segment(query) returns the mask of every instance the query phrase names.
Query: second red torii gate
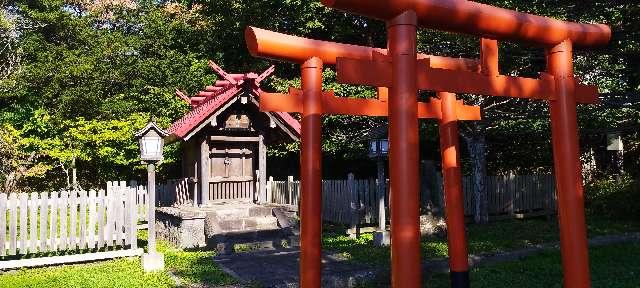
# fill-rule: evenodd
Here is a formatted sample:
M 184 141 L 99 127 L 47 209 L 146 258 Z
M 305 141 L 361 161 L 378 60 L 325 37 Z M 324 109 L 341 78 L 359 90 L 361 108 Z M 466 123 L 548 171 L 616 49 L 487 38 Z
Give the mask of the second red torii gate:
M 577 127 L 576 103 L 593 103 L 598 89 L 580 86 L 573 75 L 573 46 L 591 47 L 608 43 L 611 37 L 611 31 L 607 25 L 574 23 L 509 10 L 465 0 L 321 0 L 326 6 L 386 21 L 391 64 L 390 89 L 390 153 L 392 190 L 413 195 L 417 189 L 416 164 L 417 149 L 403 144 L 412 140 L 417 129 L 415 122 L 416 90 L 438 88 L 447 91 L 548 100 L 551 114 L 552 138 L 557 190 L 562 262 L 565 287 L 590 288 L 590 279 L 584 208 L 584 197 L 581 180 Z M 423 83 L 411 76 L 424 71 L 415 64 L 417 27 L 429 28 L 484 37 L 481 43 L 482 75 L 475 75 L 453 71 L 442 73 L 428 68 Z M 397 223 L 402 231 L 395 238 L 392 233 L 392 242 L 400 241 L 411 245 L 392 246 L 392 287 L 421 287 L 420 259 L 411 255 L 420 253 L 419 247 L 413 245 L 419 237 L 413 220 L 415 209 L 410 202 L 411 196 L 396 195 L 392 203 L 401 207 L 399 214 L 392 214 L 392 220 L 398 216 L 404 218 Z M 498 83 L 497 40 L 510 40 L 538 45 L 545 48 L 548 74 L 535 82 L 528 80 L 529 84 L 504 77 Z M 363 79 L 344 69 L 342 77 L 361 84 L 380 84 L 370 82 L 376 75 Z M 358 72 L 365 73 L 381 63 L 368 63 L 359 66 Z M 453 287 L 468 287 L 468 281 L 465 286 L 452 280 Z M 414 209 L 406 213 L 405 209 Z
M 321 287 L 321 230 L 322 224 L 321 209 L 322 205 L 321 124 L 321 114 L 334 114 L 368 116 L 388 116 L 388 106 L 386 101 L 379 100 L 336 97 L 332 91 L 322 92 L 322 59 L 313 57 L 301 64 L 301 89 L 290 88 L 288 94 L 272 93 L 260 93 L 260 107 L 262 111 L 294 112 L 302 113 L 301 148 L 301 189 L 300 210 L 301 226 L 300 281 L 302 287 Z M 418 103 L 418 118 L 438 118 L 440 123 L 443 170 L 446 186 L 446 205 L 449 245 L 452 249 L 451 266 L 468 271 L 466 241 L 464 226 L 464 212 L 460 182 L 461 178 L 458 150 L 457 120 L 480 120 L 480 111 L 478 106 L 467 106 L 455 99 L 455 93 L 439 93 L 441 99 L 433 98 L 427 103 Z M 414 203 L 419 206 L 419 200 Z
M 324 92 L 311 84 L 321 85 L 322 59 L 326 60 L 333 65 L 345 55 L 359 59 L 384 59 L 387 50 L 315 40 L 292 36 L 256 28 L 248 27 L 245 34 L 251 55 L 279 59 L 300 63 L 307 57 L 312 57 L 302 63 L 302 90 L 291 88 L 288 95 L 277 93 L 261 93 L 261 110 L 266 111 L 276 111 L 299 112 L 303 114 L 301 170 L 302 194 L 301 201 L 301 253 L 300 282 L 302 287 L 320 287 L 320 209 L 321 205 L 320 166 L 320 136 L 315 134 L 321 131 L 319 114 L 338 114 L 380 116 L 388 116 L 387 88 L 379 88 L 378 100 L 335 97 L 332 91 Z M 479 107 L 466 106 L 455 99 L 455 93 L 438 93 L 441 99 L 433 98 L 427 103 L 417 103 L 417 118 L 439 118 L 445 187 L 447 223 L 450 252 L 450 265 L 453 278 L 464 278 L 468 269 L 460 168 L 458 151 L 457 120 L 480 120 Z M 479 61 L 473 59 L 451 58 L 419 54 L 416 61 L 428 61 L 437 67 L 465 71 L 479 71 Z M 312 56 L 321 54 L 322 58 Z

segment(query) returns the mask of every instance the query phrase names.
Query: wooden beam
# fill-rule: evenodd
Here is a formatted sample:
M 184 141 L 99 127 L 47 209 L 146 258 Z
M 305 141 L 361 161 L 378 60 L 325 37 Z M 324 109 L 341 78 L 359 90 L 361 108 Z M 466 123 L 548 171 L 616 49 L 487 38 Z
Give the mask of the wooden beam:
M 208 138 L 212 141 L 220 141 L 241 142 L 256 142 L 260 141 L 260 136 L 253 137 L 247 136 L 229 136 L 213 135 Z
M 374 99 L 368 99 L 345 97 L 335 97 L 333 91 L 323 92 L 323 110 L 325 114 L 353 115 L 368 116 L 388 116 L 388 102 Z M 260 98 L 260 109 L 263 111 L 302 112 L 302 94 L 300 90 L 293 88 L 289 88 L 289 94 L 271 93 L 261 93 Z M 422 102 L 418 103 L 418 118 L 430 118 L 441 119 L 440 100 L 433 98 L 428 102 Z M 480 112 L 479 107 L 463 105 L 462 101 L 458 101 L 458 120 L 480 120 Z
M 544 100 L 553 100 L 556 93 L 556 82 L 554 77 L 543 72 L 539 79 L 501 75 L 489 76 L 469 71 L 444 69 L 431 67 L 428 59 L 418 60 L 417 79 L 419 89 L 425 90 L 498 96 Z M 346 84 L 358 84 L 379 87 L 391 87 L 391 62 L 384 60 L 366 60 L 339 58 L 337 64 L 338 82 Z M 576 103 L 596 103 L 598 98 L 597 87 L 579 84 L 576 80 Z
M 265 113 L 269 119 L 269 127 L 271 128 L 280 127 L 280 129 L 284 132 L 294 141 L 298 141 L 299 139 L 298 137 L 294 135 L 290 129 L 291 128 L 287 125 L 274 114 L 271 112 L 267 112 Z M 259 109 L 260 105 L 258 101 L 257 102 L 257 97 L 251 97 L 251 100 Z M 254 89 L 253 91 L 254 95 L 258 95 L 258 97 L 261 93 L 265 93 L 260 89 Z
M 261 203 L 267 203 L 268 201 L 266 193 L 266 180 L 267 182 L 266 174 L 267 176 L 266 169 L 266 155 L 267 149 L 264 143 L 264 137 L 260 134 L 258 145 L 258 167 L 259 173 L 258 177 L 259 183 L 258 198 Z
M 203 206 L 209 204 L 209 187 L 210 165 L 210 151 L 209 142 L 206 137 L 202 137 L 199 147 L 200 153 L 200 168 L 198 172 L 199 174 L 199 183 L 201 195 L 201 200 Z
M 227 73 L 219 66 L 214 62 L 210 60 L 208 62 L 208 66 L 217 73 L 221 76 L 226 80 L 228 81 L 233 85 L 235 85 L 237 83 L 235 79 L 230 75 Z

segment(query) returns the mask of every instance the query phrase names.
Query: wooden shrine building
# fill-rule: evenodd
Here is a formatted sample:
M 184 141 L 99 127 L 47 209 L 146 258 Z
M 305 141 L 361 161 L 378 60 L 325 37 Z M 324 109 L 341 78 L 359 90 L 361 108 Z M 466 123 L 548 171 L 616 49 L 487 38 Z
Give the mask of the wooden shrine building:
M 288 141 L 297 141 L 300 136 L 300 123 L 288 113 L 268 112 L 259 111 L 260 82 L 274 72 L 273 66 L 262 73 L 228 74 L 211 60 L 208 65 L 222 78 L 190 98 L 178 90 L 176 94 L 190 104 L 192 108 L 185 116 L 173 123 L 167 131 L 170 135 L 166 142 L 183 141 L 182 158 L 182 175 L 192 183 L 194 204 L 204 206 L 218 202 L 239 201 L 259 203 L 266 203 L 266 179 L 267 175 L 266 154 L 267 146 Z

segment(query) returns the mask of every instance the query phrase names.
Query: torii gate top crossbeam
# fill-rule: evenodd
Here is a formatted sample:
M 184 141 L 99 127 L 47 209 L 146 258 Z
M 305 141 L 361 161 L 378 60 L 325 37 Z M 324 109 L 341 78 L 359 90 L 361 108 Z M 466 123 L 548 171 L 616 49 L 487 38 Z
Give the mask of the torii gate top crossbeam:
M 346 58 L 366 60 L 371 60 L 377 55 L 387 55 L 387 50 L 383 49 L 304 38 L 271 31 L 249 26 L 245 30 L 245 40 L 250 53 L 253 56 L 297 63 L 301 63 L 312 57 L 317 57 L 321 59 L 324 65 L 335 65 L 338 58 Z M 429 59 L 432 68 L 438 68 L 479 72 L 480 68 L 480 62 L 476 59 L 446 57 L 423 54 L 418 54 L 416 59 Z
M 586 24 L 563 21 L 549 18 L 505 9 L 465 0 L 321 0 L 325 6 L 383 20 L 389 20 L 405 11 L 414 10 L 417 16 L 417 23 L 420 27 L 473 35 L 499 40 L 511 40 L 532 43 L 547 46 L 553 46 L 567 39 L 572 41 L 574 45 L 587 47 L 605 45 L 610 41 L 611 31 L 607 25 L 599 24 Z

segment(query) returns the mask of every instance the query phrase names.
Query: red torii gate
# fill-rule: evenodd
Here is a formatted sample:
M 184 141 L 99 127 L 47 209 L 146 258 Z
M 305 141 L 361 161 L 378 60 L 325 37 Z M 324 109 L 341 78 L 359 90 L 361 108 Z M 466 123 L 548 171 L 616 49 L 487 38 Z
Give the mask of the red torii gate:
M 565 287 L 590 287 L 586 226 L 584 212 L 584 198 L 581 179 L 577 127 L 576 103 L 596 102 L 597 88 L 577 84 L 573 76 L 572 45 L 588 47 L 607 44 L 612 34 L 608 26 L 600 24 L 579 24 L 542 17 L 463 0 L 395 0 L 377 1 L 355 0 L 323 0 L 323 5 L 386 21 L 392 73 L 390 80 L 390 123 L 391 183 L 392 191 L 417 191 L 416 161 L 417 149 L 402 144 L 416 135 L 415 115 L 411 109 L 415 104 L 416 89 L 436 89 L 443 91 L 530 98 L 548 100 L 550 104 L 555 172 L 558 192 L 560 237 Z M 422 27 L 481 36 L 482 75 L 478 77 L 459 71 L 440 73 L 434 69 L 427 69 L 426 75 L 420 76 L 425 70 L 418 68 L 414 58 L 416 54 L 416 34 L 418 26 Z M 532 81 L 521 82 L 499 76 L 497 40 L 510 40 L 540 45 L 545 48 L 548 74 Z M 392 282 L 394 287 L 420 287 L 420 259 L 410 256 L 419 252 L 414 217 L 415 211 L 402 214 L 392 214 L 392 222 L 395 216 L 407 217 L 400 221 L 402 232 L 392 236 L 392 241 L 410 244 L 407 248 L 401 244 L 392 248 Z M 393 206 L 410 207 L 413 192 L 406 195 L 394 195 Z M 381 85 L 370 78 L 363 79 L 349 73 L 341 73 L 339 64 L 339 80 L 340 74 L 354 76 L 352 83 Z M 359 66 L 361 72 L 374 70 L 370 62 Z M 419 74 L 416 78 L 405 76 Z M 402 130 L 394 135 L 393 130 Z
M 321 78 L 318 72 L 324 58 L 338 65 L 338 79 L 344 83 L 363 84 L 389 88 L 388 112 L 390 120 L 390 166 L 392 198 L 392 287 L 420 287 L 421 282 L 418 216 L 417 133 L 418 104 L 416 94 L 417 89 L 549 100 L 550 104 L 555 168 L 558 195 L 561 246 L 565 287 L 590 287 L 583 195 L 579 164 L 576 110 L 575 103 L 595 103 L 597 92 L 595 87 L 578 85 L 573 77 L 572 46 L 587 46 L 604 45 L 610 40 L 611 32 L 607 25 L 578 24 L 508 10 L 464 0 L 388 0 L 384 1 L 348 0 L 323 0 L 324 5 L 387 21 L 388 51 L 378 58 L 361 54 L 359 49 L 330 50 L 329 55 L 323 54 L 327 47 L 321 45 L 311 49 L 318 54 L 304 55 L 308 50 L 287 48 L 271 56 L 301 62 L 310 58 L 301 56 L 319 56 L 303 63 L 303 116 L 303 130 L 311 134 L 306 143 L 303 136 L 302 164 L 304 169 L 302 177 L 313 179 L 319 175 L 319 162 L 308 162 L 318 158 L 311 151 L 320 148 L 309 145 L 319 141 L 319 116 L 321 112 Z M 428 61 L 420 61 L 416 49 L 417 26 L 475 35 L 484 37 L 481 43 L 481 73 L 437 67 Z M 548 72 L 537 79 L 501 76 L 498 70 L 497 40 L 512 40 L 540 45 L 546 48 Z M 302 247 L 301 262 L 301 287 L 319 287 L 319 259 L 308 259 L 309 256 L 319 256 L 319 236 L 315 239 L 307 238 L 307 245 Z M 464 249 L 453 247 L 450 238 L 452 277 L 452 287 L 469 287 L 467 263 L 454 261 L 455 254 Z M 301 203 L 303 241 L 312 234 L 304 234 L 306 224 L 309 230 L 319 224 L 319 210 L 311 203 L 322 199 L 311 193 L 312 202 Z M 310 180 L 303 188 L 313 193 L 319 184 Z M 260 51 L 260 44 L 247 37 L 250 50 Z M 446 188 L 455 188 L 461 184 L 445 180 Z M 305 221 L 304 216 L 317 217 L 317 223 Z M 443 99 L 452 98 L 442 93 Z
M 302 38 L 251 27 L 245 29 L 245 36 L 251 54 L 255 56 L 280 59 L 302 64 L 302 90 L 291 88 L 288 95 L 276 93 L 262 93 L 260 104 L 263 111 L 303 112 L 301 170 L 302 195 L 300 203 L 301 221 L 301 260 L 300 277 L 302 286 L 320 285 L 321 191 L 320 133 L 321 129 L 319 118 L 321 114 L 339 114 L 377 116 L 388 116 L 387 88 L 378 87 L 378 100 L 335 97 L 331 91 L 321 93 L 321 76 L 323 60 L 332 65 L 340 61 L 345 55 L 362 59 L 384 59 L 387 50 Z M 429 103 L 417 103 L 417 117 L 439 119 L 445 184 L 446 206 L 449 245 L 451 257 L 450 264 L 452 271 L 467 271 L 468 267 L 460 168 L 458 152 L 457 120 L 480 120 L 479 107 L 462 105 L 462 101 L 456 101 L 455 94 L 438 92 L 439 98 L 431 98 Z M 476 59 L 452 58 L 419 54 L 417 60 L 446 69 L 458 69 L 462 71 L 478 71 L 480 68 Z M 304 60 L 314 54 L 322 57 L 314 57 Z

